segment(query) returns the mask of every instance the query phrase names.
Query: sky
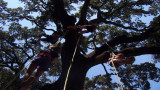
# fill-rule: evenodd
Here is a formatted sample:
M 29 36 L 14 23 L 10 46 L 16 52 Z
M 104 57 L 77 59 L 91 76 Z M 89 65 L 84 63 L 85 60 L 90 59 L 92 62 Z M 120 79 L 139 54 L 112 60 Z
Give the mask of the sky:
M 97 75 L 104 75 L 105 74 L 104 67 L 103 69 L 102 65 L 97 65 L 93 67 L 88 71 L 88 72 L 86 76 L 90 78 L 92 78 Z M 139 64 L 147 62 L 151 62 L 152 64 L 152 55 L 147 55 L 149 54 L 145 55 L 137 56 L 135 57 L 136 61 L 135 60 L 134 64 Z M 8 7 L 13 8 L 15 8 L 21 6 L 25 6 L 17 0 L 4 0 L 4 1 L 8 2 Z M 160 82 L 158 83 L 155 82 L 150 80 L 150 81 L 152 84 L 151 85 L 151 89 L 149 90 L 159 90 L 160 86 Z M 32 24 L 31 23 L 26 21 L 22 21 L 22 26 L 32 26 Z M 108 64 L 109 63 L 105 63 L 106 68 L 109 70 L 110 68 Z M 144 19 L 142 17 L 143 22 L 145 20 L 147 22 L 148 19 Z M 156 64 L 156 66 L 160 68 L 160 64 Z M 152 19 L 150 16 L 149 19 Z M 24 24 L 23 25 L 24 22 L 26 23 Z M 47 33 L 50 34 L 50 33 L 51 32 Z

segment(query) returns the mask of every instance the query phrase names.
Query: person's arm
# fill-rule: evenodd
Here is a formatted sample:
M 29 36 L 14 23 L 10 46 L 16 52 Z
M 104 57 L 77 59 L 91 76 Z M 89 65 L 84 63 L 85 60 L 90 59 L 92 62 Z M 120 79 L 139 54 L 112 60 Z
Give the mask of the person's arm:
M 122 63 L 126 61 L 125 59 L 113 59 L 113 62 L 116 63 Z
M 122 64 L 120 60 L 113 59 L 113 64 L 111 60 L 109 61 L 109 65 L 112 66 L 112 67 L 115 66 L 115 67 L 118 67 L 121 66 Z M 113 65 L 114 64 L 114 65 Z
M 114 62 L 119 63 L 127 64 L 131 64 L 135 59 L 134 57 L 129 57 L 131 58 L 123 59 L 118 59 L 120 60 L 116 59 L 118 60 L 114 59 L 113 60 Z

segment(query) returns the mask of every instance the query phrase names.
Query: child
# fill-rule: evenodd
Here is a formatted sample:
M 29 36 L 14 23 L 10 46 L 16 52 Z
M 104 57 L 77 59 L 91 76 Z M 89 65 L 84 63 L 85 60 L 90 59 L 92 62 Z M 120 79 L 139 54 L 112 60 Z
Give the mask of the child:
M 26 90 L 29 86 L 29 85 L 40 77 L 44 72 L 45 71 L 47 71 L 49 67 L 52 63 L 58 59 L 58 54 L 60 50 L 60 48 L 53 45 L 48 46 L 45 50 L 40 51 L 40 53 L 34 57 L 32 62 L 30 66 L 27 71 L 27 72 L 24 76 L 22 80 L 22 82 L 21 86 L 19 90 Z M 37 67 L 37 71 L 34 76 L 30 77 L 33 72 Z
M 109 65 L 113 66 L 112 61 L 113 61 L 115 67 L 118 67 L 124 64 L 130 64 L 133 63 L 135 61 L 135 58 L 132 56 L 128 58 L 124 58 L 124 55 L 122 53 L 117 54 L 116 56 L 114 56 L 114 58 L 112 59 L 111 58 L 109 59 Z M 111 60 L 113 60 L 111 61 Z
M 71 30 L 82 29 L 78 32 L 81 34 L 82 34 L 95 31 L 95 30 L 97 26 L 98 25 L 93 25 L 95 24 L 91 25 L 86 25 L 72 26 L 68 26 L 67 29 Z M 81 30 L 84 29 L 84 31 Z

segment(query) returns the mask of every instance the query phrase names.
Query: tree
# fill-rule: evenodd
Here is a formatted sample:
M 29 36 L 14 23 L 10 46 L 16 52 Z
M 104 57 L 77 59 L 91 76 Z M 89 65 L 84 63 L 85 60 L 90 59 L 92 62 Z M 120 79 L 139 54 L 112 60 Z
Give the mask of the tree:
M 159 82 L 159 71 L 160 69 L 156 68 L 155 65 L 156 64 L 148 63 L 144 63 L 140 65 L 130 65 L 123 67 L 125 66 L 118 68 L 119 73 L 118 74 L 120 78 L 121 76 L 121 80 L 124 84 L 124 89 L 133 89 L 131 90 L 139 88 L 143 90 L 145 89 L 146 90 L 150 90 L 151 87 L 150 86 L 149 80 L 154 80 L 155 82 Z M 86 90 L 91 89 L 91 90 L 93 89 L 110 90 L 114 90 L 115 88 L 119 88 L 117 84 L 118 83 L 112 82 L 110 81 L 113 80 L 109 77 L 112 75 L 115 75 L 113 71 L 111 71 L 112 73 L 104 75 L 100 75 L 96 76 L 90 80 L 91 79 L 87 78 L 86 79 L 84 86 L 84 87 Z M 107 88 L 106 86 L 107 84 Z
M 1 48 L 1 61 L 1 65 L 10 69 L 16 73 L 19 72 L 22 67 L 24 67 L 25 63 L 33 57 L 38 50 L 42 47 L 40 44 L 32 45 L 29 43 L 30 39 L 36 39 L 35 36 L 36 36 L 45 30 L 50 30 L 57 31 L 63 34 L 65 41 L 62 48 L 61 55 L 62 69 L 61 74 L 59 78 L 56 82 L 52 84 L 48 84 L 42 87 L 42 90 L 46 89 L 49 90 L 63 90 L 66 78 L 68 69 L 72 63 L 72 65 L 66 86 L 66 90 L 82 90 L 84 83 L 86 74 L 89 69 L 94 66 L 103 63 L 107 62 L 110 57 L 110 53 L 123 53 L 126 57 L 131 56 L 136 56 L 146 54 L 156 54 L 156 56 L 160 54 L 159 40 L 160 22 L 159 9 L 160 11 L 159 4 L 160 6 L 159 0 L 95 0 L 33 0 L 28 1 L 26 0 L 18 0 L 25 4 L 25 8 L 20 7 L 15 9 L 7 8 L 6 6 L 7 4 L 2 0 L 0 0 L 1 4 L 0 13 L 1 11 L 1 24 L 5 25 L 6 22 L 11 22 L 8 31 L 4 31 L 1 26 L 1 35 L 3 35 L 0 42 Z M 88 36 L 82 36 L 78 34 L 78 30 L 67 30 L 66 34 L 64 28 L 65 30 L 68 26 L 81 25 L 85 25 L 87 24 L 96 24 L 98 25 L 96 33 L 88 34 Z M 133 88 L 129 80 L 133 78 L 129 77 L 128 81 L 126 82 L 124 77 L 125 74 L 129 73 L 126 68 L 120 77 L 121 77 L 123 84 L 129 88 Z M 22 20 L 26 20 L 31 22 L 36 27 L 30 28 L 26 27 L 22 27 L 18 22 Z M 150 16 L 155 17 L 148 25 L 140 19 L 142 18 L 146 18 Z M 77 8 L 79 3 L 80 9 L 77 13 L 71 12 Z M 57 29 L 49 28 L 50 24 L 55 24 L 56 28 Z M 92 52 L 88 54 L 84 54 L 91 48 Z M 111 74 L 106 73 L 109 81 Z M 39 15 L 35 16 L 31 13 L 37 12 Z M 113 88 L 111 84 L 107 84 L 108 88 Z M 150 85 L 146 80 L 143 84 Z M 77 23 L 73 22 L 77 18 Z M 17 40 L 23 42 L 21 43 L 15 41 Z M 156 68 L 152 68 L 155 72 Z M 73 55 L 75 51 L 76 48 L 76 51 L 75 55 Z M 74 62 L 71 62 L 73 58 Z M 147 64 L 149 66 L 153 65 Z

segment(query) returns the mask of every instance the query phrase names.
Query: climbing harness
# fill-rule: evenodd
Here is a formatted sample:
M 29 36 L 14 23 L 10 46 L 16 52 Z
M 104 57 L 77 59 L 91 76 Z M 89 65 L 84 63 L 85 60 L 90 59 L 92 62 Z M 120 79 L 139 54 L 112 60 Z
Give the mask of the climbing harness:
M 77 49 L 78 44 L 81 36 L 80 35 L 76 44 L 75 48 L 71 62 L 71 63 L 68 70 L 65 82 L 63 90 L 66 90 L 67 80 L 68 82 L 68 77 L 70 73 L 71 68 L 74 61 L 74 59 Z

